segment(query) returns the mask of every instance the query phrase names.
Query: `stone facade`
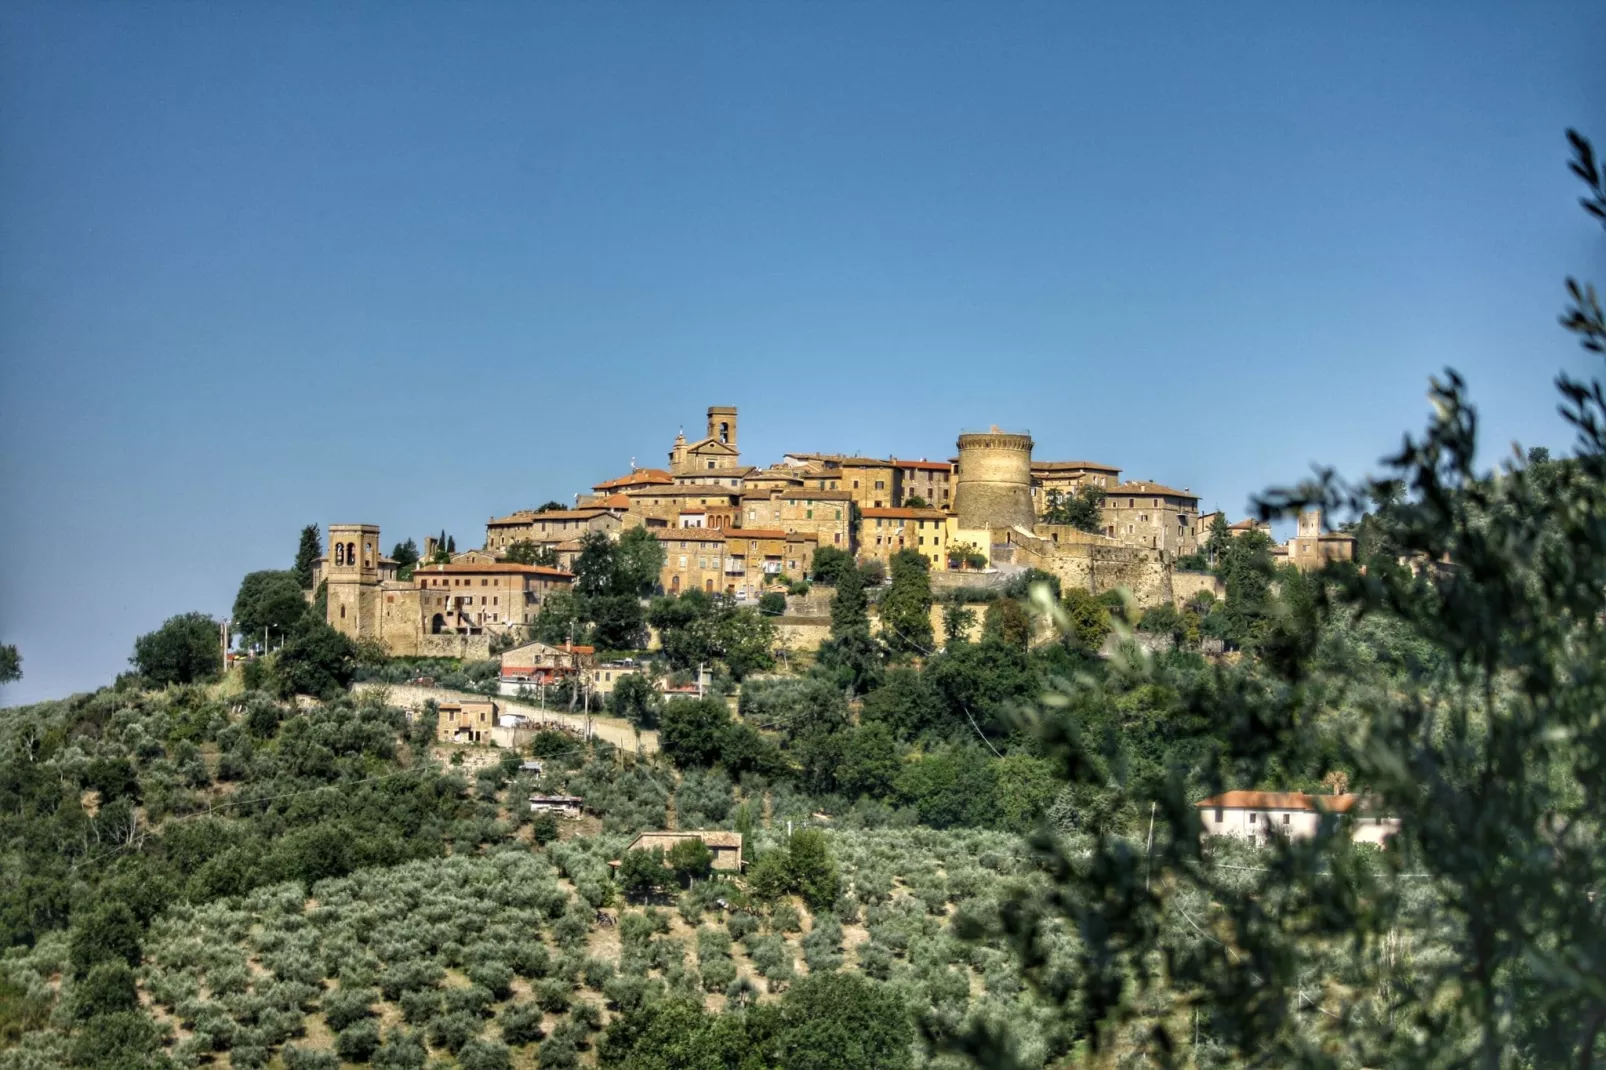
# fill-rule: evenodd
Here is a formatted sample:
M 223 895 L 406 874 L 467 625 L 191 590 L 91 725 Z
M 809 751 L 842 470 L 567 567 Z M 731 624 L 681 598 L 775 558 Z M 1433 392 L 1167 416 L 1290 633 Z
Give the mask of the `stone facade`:
M 703 439 L 688 443 L 683 433 L 678 435 L 669 453 L 669 471 L 676 476 L 692 473 L 715 472 L 741 468 L 737 434 L 737 408 L 728 406 L 711 406 L 707 411 L 707 434 Z
M 479 659 L 489 656 L 489 636 L 482 624 L 463 614 L 444 589 L 430 588 L 414 580 L 383 579 L 377 552 L 380 534 L 377 525 L 335 524 L 329 526 L 326 622 L 353 640 L 380 641 L 391 656 L 422 656 Z M 439 629 L 430 625 L 439 620 Z
M 1040 516 L 1046 512 L 1050 503 L 1050 495 L 1056 493 L 1068 497 L 1077 494 L 1085 486 L 1092 486 L 1108 492 L 1119 483 L 1120 468 L 1089 461 L 1033 461 L 1032 466 L 1032 491 L 1035 513 Z
M 918 460 L 895 459 L 891 462 L 895 467 L 895 480 L 894 507 L 907 507 L 912 498 L 919 498 L 929 508 L 948 510 L 952 505 L 954 465 L 949 462 L 933 462 L 922 458 Z
M 767 584 L 788 583 L 803 579 L 811 569 L 814 550 L 818 543 L 818 535 L 814 533 L 788 532 L 778 529 L 743 528 L 727 530 L 725 568 L 728 583 L 734 586 L 734 595 L 743 600 L 757 599 Z
M 1105 534 L 1124 545 L 1160 550 L 1166 553 L 1169 560 L 1194 553 L 1199 547 L 1198 496 L 1185 489 L 1181 490 L 1146 481 L 1121 483 L 1109 490 L 1104 502 L 1103 519 Z
M 887 563 L 892 556 L 906 549 L 914 549 L 927 559 L 933 571 L 946 568 L 946 513 L 934 509 L 886 508 L 862 509 L 856 539 L 858 555 L 861 560 L 877 560 Z
M 654 533 L 663 544 L 666 554 L 665 562 L 660 575 L 660 585 L 666 593 L 677 594 L 690 590 L 700 590 L 706 593 L 735 593 L 738 576 L 726 574 L 725 555 L 727 532 L 708 529 L 655 529 Z
M 849 492 L 804 488 L 775 493 L 742 495 L 742 527 L 777 529 L 790 533 L 816 534 L 818 546 L 834 546 L 847 552 L 852 552 L 853 530 L 851 520 L 853 505 Z
M 1179 607 L 1193 600 L 1201 594 L 1208 592 L 1218 601 L 1225 600 L 1225 585 L 1214 573 L 1176 569 L 1172 573 L 1171 581 L 1173 598 Z
M 893 507 L 896 500 L 898 471 L 893 461 L 859 457 L 844 458 L 840 463 L 840 475 L 843 490 L 848 492 L 852 500 L 860 509 Z
M 425 630 L 437 634 L 455 627 L 497 631 L 533 623 L 545 599 L 554 592 L 571 590 L 573 574 L 554 568 L 505 562 L 421 565 L 414 571 L 413 580 L 422 591 L 446 596 L 449 609 L 428 618 Z
M 1314 571 L 1334 562 L 1346 562 L 1355 560 L 1356 539 L 1347 533 L 1324 532 L 1321 509 L 1310 509 L 1302 512 L 1297 520 L 1296 535 L 1286 546 L 1286 561 L 1302 571 Z
M 645 488 L 629 492 L 630 516 L 649 526 L 678 526 L 680 515 L 691 509 L 723 508 L 734 511 L 743 498 L 740 489 L 714 484 L 678 484 Z
M 1031 451 L 1034 443 L 1029 435 L 1003 432 L 994 427 L 990 432 L 961 434 L 958 439 L 959 456 L 954 496 L 954 508 L 960 526 L 967 529 L 1008 529 L 1014 527 L 1029 529 L 1035 517 L 1032 501 Z
M 499 518 L 493 518 L 487 522 L 485 548 L 500 556 L 516 542 L 528 541 L 543 545 L 559 543 L 580 538 L 594 530 L 615 536 L 625 525 L 626 512 L 621 503 L 610 501 L 610 506 L 592 506 L 571 510 L 555 510 L 544 512 L 525 510 Z
M 1037 525 L 1032 535 L 1010 530 L 1006 547 L 995 546 L 995 558 L 1003 564 L 1039 569 L 1060 578 L 1062 589 L 1079 588 L 1097 594 L 1121 588 L 1129 590 L 1140 608 L 1149 608 L 1173 601 L 1171 564 L 1158 549 L 1122 545 L 1112 538 L 1061 525 Z

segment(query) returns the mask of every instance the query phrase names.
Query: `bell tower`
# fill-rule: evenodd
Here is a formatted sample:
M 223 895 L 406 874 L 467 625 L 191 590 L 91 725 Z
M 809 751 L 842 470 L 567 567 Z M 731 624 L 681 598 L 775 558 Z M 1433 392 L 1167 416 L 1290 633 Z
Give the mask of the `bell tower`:
M 327 623 L 352 639 L 378 635 L 379 556 L 380 530 L 377 525 L 359 524 L 332 524 L 328 526 L 329 542 L 325 568 L 327 583 Z
M 738 449 L 737 432 L 737 408 L 733 406 L 710 406 L 707 412 L 707 437 L 734 449 Z

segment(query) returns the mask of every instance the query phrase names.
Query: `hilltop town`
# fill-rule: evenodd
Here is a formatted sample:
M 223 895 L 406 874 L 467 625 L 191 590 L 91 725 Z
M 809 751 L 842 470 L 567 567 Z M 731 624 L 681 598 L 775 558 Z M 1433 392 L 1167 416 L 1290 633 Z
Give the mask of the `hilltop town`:
M 743 462 L 736 406 L 709 406 L 704 435 L 693 442 L 677 433 L 663 468 L 639 468 L 599 482 L 569 508 L 554 502 L 487 519 L 482 547 L 458 552 L 429 537 L 415 568 L 383 554 L 379 526 L 360 523 L 329 524 L 327 553 L 315 563 L 313 586 L 327 589 L 327 623 L 352 639 L 380 642 L 390 656 L 486 658 L 500 639 L 534 623 L 546 598 L 570 588 L 588 535 L 614 540 L 639 527 L 658 540 L 663 552 L 655 591 L 671 595 L 694 591 L 755 605 L 768 593 L 792 596 L 780 616 L 784 635 L 803 651 L 818 646 L 830 629 L 821 604 L 803 596 L 817 554 L 824 550 L 885 567 L 901 551 L 916 551 L 928 564 L 933 592 L 999 588 L 1029 569 L 1095 595 L 1124 588 L 1140 610 L 1224 593 L 1202 552 L 1213 528 L 1270 536 L 1268 524 L 1200 512 L 1199 494 L 1151 480 L 1123 480 L 1120 467 L 1088 460 L 1037 460 L 1031 436 L 997 429 L 958 434 L 955 457 L 939 460 L 795 451 L 764 467 Z M 1294 538 L 1269 548 L 1273 561 L 1308 571 L 1356 555 L 1353 535 L 1324 530 L 1319 511 L 1301 515 Z

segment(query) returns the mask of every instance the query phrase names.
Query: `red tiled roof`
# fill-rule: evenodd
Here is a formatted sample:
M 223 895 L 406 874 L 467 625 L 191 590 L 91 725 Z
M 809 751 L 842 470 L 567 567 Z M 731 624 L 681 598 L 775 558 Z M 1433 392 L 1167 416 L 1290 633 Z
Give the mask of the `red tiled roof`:
M 739 540 L 744 539 L 755 540 L 764 539 L 802 541 L 818 541 L 818 533 L 807 533 L 787 532 L 777 529 L 759 529 L 729 528 L 725 530 L 728 538 L 732 540 Z
M 1325 811 L 1343 813 L 1369 804 L 1368 798 L 1358 794 L 1314 794 L 1241 790 L 1232 790 L 1195 803 L 1198 808 L 1221 808 L 1228 809 Z
M 914 460 L 894 459 L 888 463 L 898 467 L 947 472 L 951 472 L 951 466 L 945 462 L 933 462 L 925 460 Z
M 933 509 L 907 508 L 872 508 L 862 508 L 861 513 L 863 517 L 872 519 L 879 518 L 933 520 L 942 520 L 946 518 L 947 514 L 941 510 Z
M 646 485 L 656 483 L 665 484 L 673 482 L 671 474 L 665 471 L 651 468 L 634 471 L 626 476 L 602 482 L 593 486 L 593 490 L 599 491 Z

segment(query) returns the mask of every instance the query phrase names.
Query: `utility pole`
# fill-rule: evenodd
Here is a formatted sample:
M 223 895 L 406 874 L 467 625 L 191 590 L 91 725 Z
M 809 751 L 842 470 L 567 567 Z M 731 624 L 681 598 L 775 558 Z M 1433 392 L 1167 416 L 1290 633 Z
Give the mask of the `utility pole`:
M 231 620 L 225 619 L 220 626 L 221 630 L 221 641 L 222 663 L 226 672 L 228 667 L 228 653 L 230 628 Z
M 699 700 L 705 697 L 705 679 L 704 675 L 705 671 L 705 663 L 699 661 L 697 678 L 698 696 Z

